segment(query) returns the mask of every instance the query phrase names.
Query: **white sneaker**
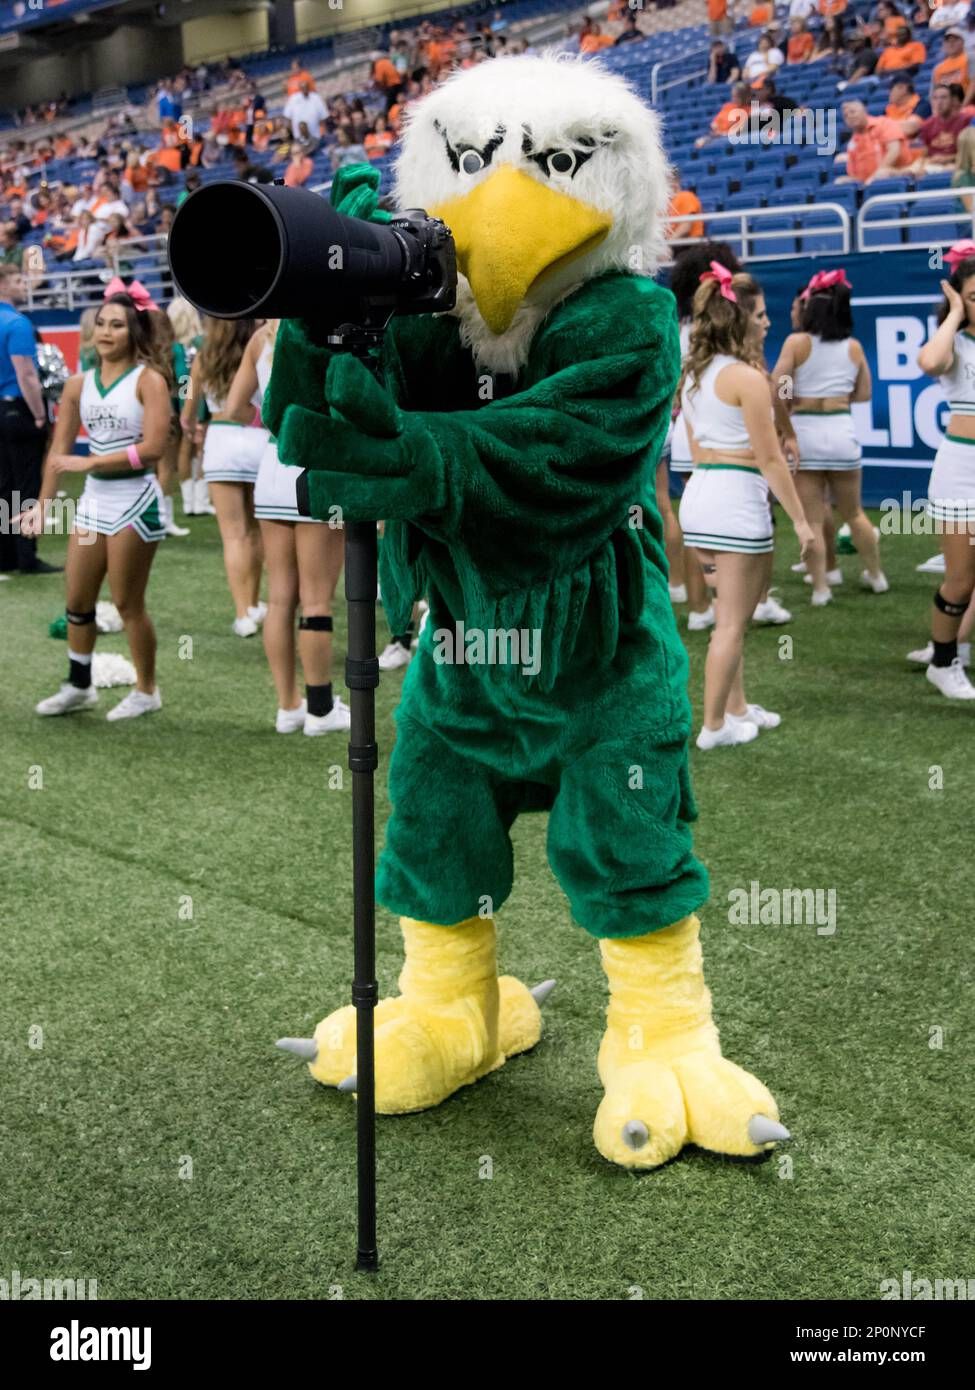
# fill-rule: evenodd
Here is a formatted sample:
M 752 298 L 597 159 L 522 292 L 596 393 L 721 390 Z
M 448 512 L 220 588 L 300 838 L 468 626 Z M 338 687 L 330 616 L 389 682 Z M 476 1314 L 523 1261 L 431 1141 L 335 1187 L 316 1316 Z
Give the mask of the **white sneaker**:
M 703 612 L 690 611 L 687 616 L 687 625 L 689 631 L 702 631 L 714 626 L 716 620 L 712 604 Z
M 201 476 L 194 480 L 195 511 L 196 515 L 216 515 L 216 511 L 210 500 L 208 485 L 204 477 Z
M 758 604 L 753 615 L 753 621 L 774 624 L 783 624 L 791 621 L 792 615 L 774 598 L 770 592 L 769 597 L 763 602 Z
M 252 637 L 258 633 L 259 628 L 253 617 L 248 613 L 246 616 L 235 619 L 232 625 L 232 629 L 235 635 L 243 638 Z
M 98 693 L 95 687 L 80 688 L 68 682 L 64 682 L 57 693 L 39 702 L 35 707 L 35 713 L 44 716 L 62 715 L 93 706 L 98 702 Z
M 934 651 L 933 642 L 929 642 L 924 648 L 914 650 L 908 653 L 906 659 L 913 663 L 927 666 L 933 662 Z M 963 667 L 967 668 L 971 666 L 971 654 L 972 646 L 971 642 L 958 642 L 957 647 L 957 655 Z
M 280 734 L 290 734 L 303 729 L 306 720 L 307 708 L 306 702 L 303 698 L 298 707 L 290 710 L 278 708 L 275 723 L 276 732 Z
M 188 528 L 177 526 L 174 520 L 174 505 L 171 495 L 163 498 L 161 512 L 164 532 L 167 536 L 178 537 L 187 537 L 190 533 Z
M 811 605 L 815 607 L 825 607 L 833 601 L 833 595 L 830 587 L 823 590 L 814 590 L 811 596 Z
M 146 694 L 136 689 L 132 691 L 119 703 L 107 712 L 106 718 L 109 722 L 137 717 L 161 709 L 161 697 L 158 688 L 150 694 Z
M 696 746 L 704 752 L 717 747 L 730 746 L 747 743 L 757 738 L 759 730 L 757 726 L 749 720 L 731 721 L 727 716 L 720 729 L 712 730 L 703 726 L 696 740 Z
M 248 616 L 258 625 L 262 624 L 266 618 L 268 610 L 266 602 L 259 601 L 257 605 L 250 606 L 248 609 Z
M 956 657 L 949 667 L 937 667 L 929 665 L 926 671 L 926 677 L 946 698 L 961 700 L 975 700 L 975 689 L 965 673 L 960 659 Z
M 923 573 L 934 573 L 943 574 L 945 571 L 945 559 L 943 554 L 939 554 L 916 566 L 916 571 Z
M 840 569 L 826 571 L 826 583 L 832 587 L 836 587 L 842 585 L 843 581 L 843 575 Z M 812 577 L 807 572 L 804 582 L 808 584 L 812 584 Z
M 403 647 L 399 642 L 390 642 L 378 657 L 378 666 L 380 670 L 394 670 L 407 666 L 412 658 L 412 650 Z
M 339 697 L 334 697 L 333 708 L 327 715 L 321 716 L 306 715 L 303 726 L 303 731 L 306 736 L 317 736 L 329 733 L 349 730 L 351 725 L 351 714 L 350 710 Z
M 792 565 L 790 570 L 794 573 L 803 575 L 807 574 L 807 565 L 805 561 L 800 560 L 800 561 Z
M 881 571 L 877 576 L 872 576 L 865 570 L 861 575 L 861 585 L 865 588 L 871 589 L 874 594 L 882 594 L 889 591 L 889 582 Z
M 185 517 L 196 514 L 195 497 L 196 486 L 193 479 L 185 479 L 180 482 L 180 489 L 183 513 Z
M 753 723 L 759 731 L 777 728 L 782 723 L 781 716 L 777 713 L 768 711 L 758 704 L 747 703 L 746 708 L 746 715 L 739 716 L 726 712 L 726 720 L 735 723 Z
M 677 585 L 669 584 L 669 596 L 672 603 L 677 604 L 682 604 L 687 602 L 687 590 L 686 585 L 682 584 Z

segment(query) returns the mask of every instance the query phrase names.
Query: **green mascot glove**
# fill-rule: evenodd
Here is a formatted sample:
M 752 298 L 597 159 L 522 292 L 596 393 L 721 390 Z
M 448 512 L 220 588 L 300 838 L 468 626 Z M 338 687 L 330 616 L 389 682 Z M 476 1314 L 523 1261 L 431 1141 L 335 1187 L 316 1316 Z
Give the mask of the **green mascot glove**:
M 392 214 L 378 208 L 379 198 L 380 172 L 369 164 L 358 163 L 341 168 L 336 172 L 330 191 L 330 199 L 334 208 L 341 214 L 375 222 L 388 222 L 392 220 Z
M 299 509 L 314 517 L 329 521 L 338 507 L 345 521 L 406 520 L 439 513 L 446 504 L 445 470 L 436 444 L 422 422 L 401 411 L 390 395 L 359 359 L 343 353 L 332 358 L 327 371 L 325 395 L 331 413 L 326 416 L 297 404 L 286 408 L 277 442 L 281 461 L 307 470 L 298 482 Z

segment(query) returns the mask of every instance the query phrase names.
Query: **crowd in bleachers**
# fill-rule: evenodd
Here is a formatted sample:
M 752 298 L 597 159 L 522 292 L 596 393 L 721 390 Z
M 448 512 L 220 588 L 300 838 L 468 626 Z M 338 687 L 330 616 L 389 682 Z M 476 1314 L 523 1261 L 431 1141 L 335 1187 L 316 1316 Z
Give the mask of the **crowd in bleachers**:
M 698 237 L 705 229 L 697 214 L 813 203 L 818 197 L 854 212 L 867 186 L 873 192 L 975 185 L 975 138 L 967 132 L 975 111 L 975 22 L 963 2 L 900 8 L 893 0 L 794 0 L 776 7 L 757 3 L 735 30 L 726 0 L 708 0 L 709 24 L 647 34 L 645 14 L 615 0 L 601 23 L 587 16 L 569 30 L 563 44 L 623 73 L 646 93 L 652 66 L 687 58 L 687 78 L 662 83 L 658 96 L 670 155 L 678 174 L 675 234 Z M 144 93 L 143 106 L 114 113 L 94 134 L 74 135 L 61 128 L 39 136 L 25 123 L 0 145 L 0 263 L 20 263 L 37 277 L 45 268 L 138 271 L 151 237 L 165 235 L 181 199 L 212 178 L 232 177 L 322 188 L 343 165 L 368 160 L 379 166 L 385 191 L 397 136 L 409 105 L 453 70 L 526 49 L 509 24 L 517 5 L 472 16 L 389 31 L 369 60 L 369 81 L 358 90 L 323 97 L 301 55 L 275 70 L 245 60 L 189 67 Z M 764 220 L 763 254 L 837 250 L 835 215 L 811 210 Z M 968 206 L 947 193 L 924 210 L 946 218 L 944 238 L 957 235 Z M 707 233 L 740 239 L 740 223 L 710 221 Z

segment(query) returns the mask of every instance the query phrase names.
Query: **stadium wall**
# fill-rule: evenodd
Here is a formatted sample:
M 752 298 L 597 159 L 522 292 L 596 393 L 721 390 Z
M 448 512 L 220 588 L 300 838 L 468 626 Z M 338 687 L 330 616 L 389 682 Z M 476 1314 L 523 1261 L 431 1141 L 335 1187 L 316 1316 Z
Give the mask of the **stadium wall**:
M 183 61 L 190 65 L 235 54 L 266 49 L 269 43 L 267 10 L 254 9 L 244 12 L 217 14 L 187 21 L 181 24 Z
M 177 71 L 183 63 L 181 34 L 178 27 L 141 27 L 122 25 L 106 38 L 90 43 L 79 42 L 76 48 L 48 56 L 32 56 L 15 70 L 4 70 L 2 86 L 2 105 L 12 107 L 46 101 L 63 90 L 73 93 L 91 91 L 121 83 L 140 84 Z

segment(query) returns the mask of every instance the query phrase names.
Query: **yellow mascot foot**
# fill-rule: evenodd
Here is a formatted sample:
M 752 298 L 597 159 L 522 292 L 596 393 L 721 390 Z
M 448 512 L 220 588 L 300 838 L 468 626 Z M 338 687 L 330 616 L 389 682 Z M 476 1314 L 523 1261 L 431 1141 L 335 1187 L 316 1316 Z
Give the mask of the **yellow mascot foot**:
M 376 1110 L 386 1114 L 409 1113 L 434 1106 L 503 1064 L 506 1058 L 535 1046 L 541 1035 L 540 1004 L 555 982 L 547 982 L 531 991 L 513 976 L 497 977 L 494 922 L 476 917 L 449 928 L 403 918 L 401 922 L 407 955 L 400 979 L 401 996 L 380 1000 L 375 1011 Z M 345 1091 L 355 1091 L 356 1043 L 356 1010 L 348 1004 L 320 1022 L 312 1039 L 281 1039 L 278 1045 L 305 1058 L 314 1079 Z
M 752 1158 L 791 1136 L 780 1123 L 776 1103 L 762 1082 L 722 1056 L 703 975 L 698 919 L 693 915 L 672 926 L 640 938 L 600 941 L 602 961 L 611 988 L 606 1031 L 599 1051 L 598 1068 L 605 1092 L 594 1122 L 594 1140 L 600 1153 L 611 1162 L 637 1169 L 655 1168 L 676 1155 L 688 1143 L 722 1154 Z

